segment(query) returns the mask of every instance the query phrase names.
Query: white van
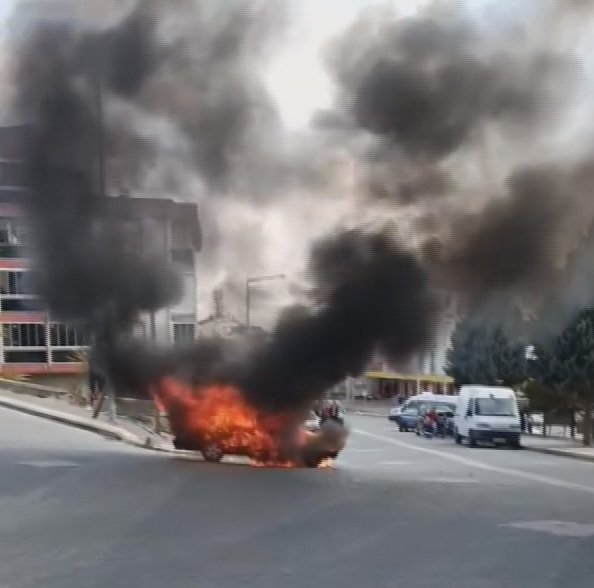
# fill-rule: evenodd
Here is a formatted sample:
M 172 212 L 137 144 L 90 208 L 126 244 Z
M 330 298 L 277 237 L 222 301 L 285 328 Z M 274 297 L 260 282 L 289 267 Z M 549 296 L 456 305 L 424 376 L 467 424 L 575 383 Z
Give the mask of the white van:
M 388 417 L 390 421 L 398 422 L 401 413 L 405 411 L 416 411 L 423 406 L 426 408 L 434 408 L 439 405 L 444 405 L 452 408 L 453 413 L 457 403 L 457 396 L 429 393 L 428 391 L 408 398 L 402 405 L 391 408 Z
M 478 441 L 487 441 L 495 443 L 506 443 L 515 448 L 520 448 L 521 444 L 520 437 L 521 433 L 520 416 L 516 396 L 512 388 L 468 385 L 461 387 L 455 416 L 455 441 L 459 444 L 466 438 L 470 447 L 475 447 Z

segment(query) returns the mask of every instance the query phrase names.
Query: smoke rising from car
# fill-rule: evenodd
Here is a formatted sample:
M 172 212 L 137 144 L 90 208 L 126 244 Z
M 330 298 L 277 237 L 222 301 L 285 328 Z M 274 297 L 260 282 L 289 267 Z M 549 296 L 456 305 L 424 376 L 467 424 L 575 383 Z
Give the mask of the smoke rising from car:
M 587 130 L 574 119 L 587 120 L 582 93 L 586 77 L 577 51 L 562 32 L 550 32 L 555 19 L 588 9 L 587 3 L 552 3 L 549 8 L 486 23 L 457 3 L 440 3 L 405 19 L 384 11 L 367 13 L 334 41 L 327 58 L 337 91 L 336 104 L 329 112 L 319 113 L 311 129 L 295 136 L 285 130 L 262 76 L 286 25 L 286 8 L 281 2 L 130 2 L 100 22 L 48 19 L 44 8 L 13 40 L 20 111 L 32 121 L 29 213 L 41 293 L 55 316 L 97 328 L 110 325 L 110 342 L 119 341 L 137 315 L 172 303 L 179 295 L 178 281 L 168 262 L 131 247 L 104 194 L 121 190 L 197 199 L 210 222 L 237 228 L 231 240 L 213 230 L 201 264 L 211 269 L 232 259 L 231 245 L 249 248 L 249 258 L 259 258 L 275 246 L 259 235 L 256 219 L 284 207 L 288 218 L 307 203 L 314 211 L 290 237 L 311 249 L 308 269 L 313 293 L 307 305 L 284 310 L 269 339 L 248 349 L 212 341 L 179 353 L 126 344 L 104 350 L 113 376 L 122 388 L 147 389 L 153 379 L 172 372 L 187 380 L 224 379 L 239 383 L 254 404 L 271 409 L 301 406 L 347 375 L 360 373 L 376 352 L 401 363 L 430 344 L 440 321 L 436 290 L 452 293 L 467 306 L 491 304 L 494 298 L 507 297 L 534 307 L 554 299 L 557 314 L 564 314 L 576 304 L 575 287 L 563 292 L 563 285 L 582 264 L 572 263 L 594 218 L 589 196 L 593 180 Z M 107 184 L 103 191 L 96 168 L 100 131 L 104 134 Z M 248 230 L 235 220 L 240 210 L 253 212 Z M 334 175 L 327 172 L 338 151 L 345 165 Z M 103 112 L 98 111 L 98 87 L 103 95 Z M 398 226 L 398 237 L 385 227 L 391 222 Z M 244 268 L 232 266 L 228 273 L 240 276 Z

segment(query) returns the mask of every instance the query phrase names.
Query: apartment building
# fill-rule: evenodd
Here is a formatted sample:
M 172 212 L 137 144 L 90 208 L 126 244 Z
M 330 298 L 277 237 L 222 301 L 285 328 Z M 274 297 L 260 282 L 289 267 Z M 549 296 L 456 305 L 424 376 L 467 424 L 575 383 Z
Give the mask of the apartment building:
M 25 183 L 24 162 L 26 158 L 23 126 L 0 127 L 0 374 L 25 374 L 30 375 L 79 373 L 82 368 L 80 352 L 86 348 L 88 341 L 84 334 L 71 326 L 56 321 L 44 308 L 33 288 L 26 231 L 22 221 L 22 202 L 27 190 Z M 171 199 L 110 197 L 108 210 L 118 222 L 126 223 L 133 248 L 158 248 L 179 266 L 184 282 L 184 298 L 177 304 L 138 319 L 138 334 L 162 343 L 182 343 L 196 338 L 197 312 L 197 254 L 201 246 L 201 233 L 196 204 L 177 202 Z

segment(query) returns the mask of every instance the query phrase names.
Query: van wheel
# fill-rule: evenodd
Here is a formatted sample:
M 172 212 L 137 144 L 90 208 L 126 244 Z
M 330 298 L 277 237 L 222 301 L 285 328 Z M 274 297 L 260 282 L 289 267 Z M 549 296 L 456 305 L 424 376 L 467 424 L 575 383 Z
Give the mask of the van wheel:
M 514 449 L 519 450 L 517 449 L 522 449 L 522 447 L 520 439 L 519 438 L 517 439 L 513 439 L 509 441 L 509 446 Z
M 469 447 L 475 448 L 477 445 L 476 439 L 475 439 L 473 431 L 471 430 L 469 433 L 468 439 Z
M 462 442 L 463 438 L 460 434 L 456 432 L 455 437 L 455 443 L 460 445 Z

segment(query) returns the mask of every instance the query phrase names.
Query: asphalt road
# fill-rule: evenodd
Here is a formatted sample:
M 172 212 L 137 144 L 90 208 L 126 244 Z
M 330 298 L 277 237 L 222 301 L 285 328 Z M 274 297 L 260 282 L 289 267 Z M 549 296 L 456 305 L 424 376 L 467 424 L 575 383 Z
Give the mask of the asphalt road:
M 398 433 L 387 420 L 353 416 L 350 444 L 332 470 L 271 470 L 232 464 L 215 465 L 139 450 L 88 433 L 10 411 L 0 410 L 0 588 L 119 588 L 140 587 L 295 588 L 457 587 L 591 587 L 594 583 L 594 465 L 569 459 L 514 450 L 458 447 L 449 441 L 420 439 L 413 434 Z

